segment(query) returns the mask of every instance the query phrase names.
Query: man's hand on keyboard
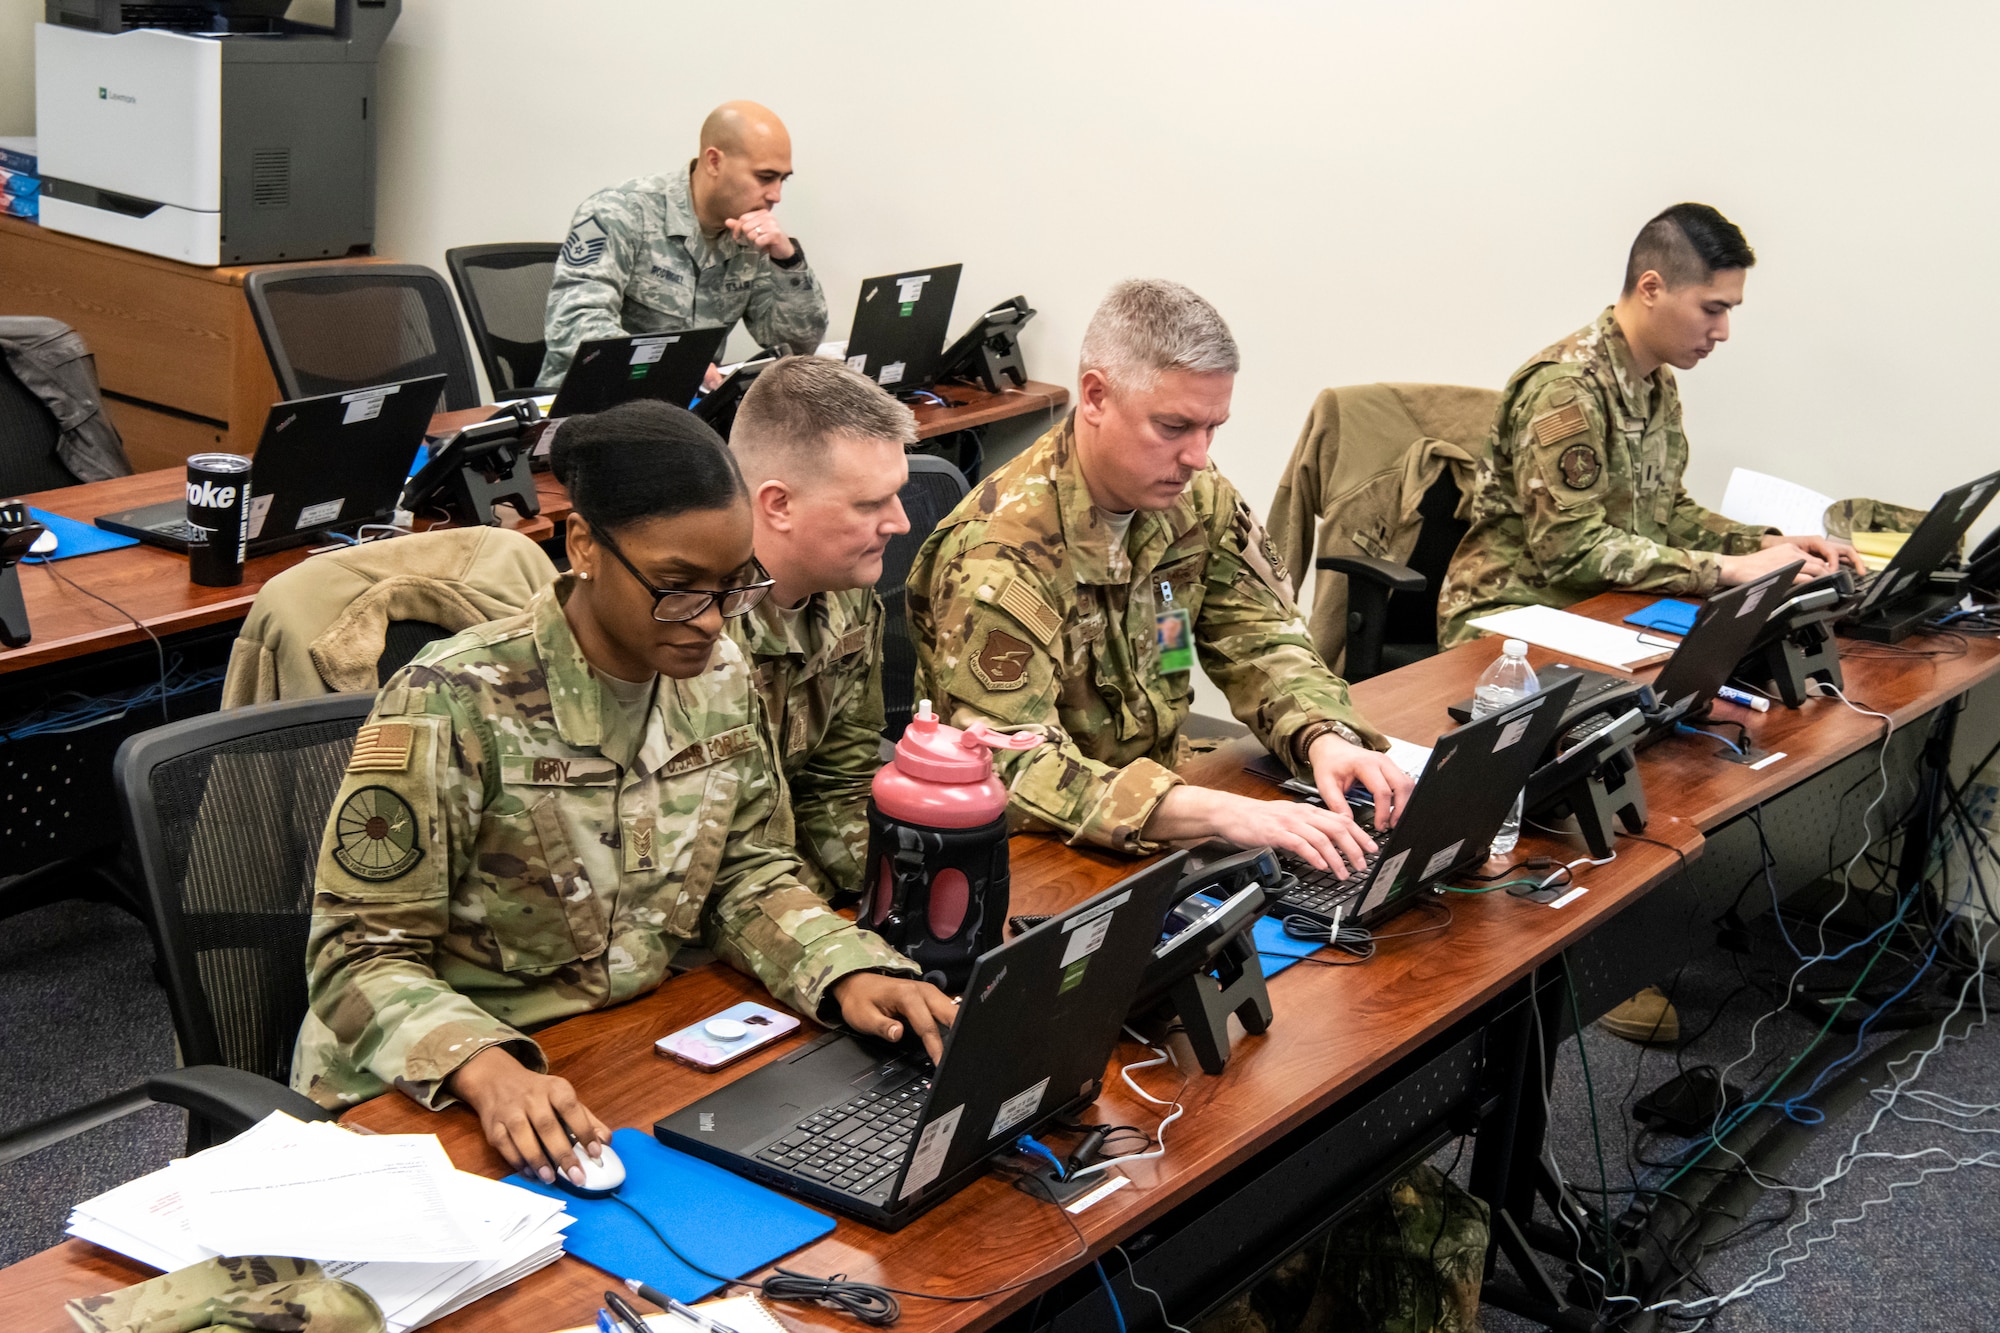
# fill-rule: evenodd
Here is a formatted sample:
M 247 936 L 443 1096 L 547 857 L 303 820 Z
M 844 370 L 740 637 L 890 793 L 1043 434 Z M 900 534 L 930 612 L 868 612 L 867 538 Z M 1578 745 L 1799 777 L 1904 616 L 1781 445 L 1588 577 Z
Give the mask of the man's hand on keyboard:
M 1825 564 L 1827 573 L 1843 566 L 1860 573 L 1863 569 L 1858 552 L 1850 543 L 1822 536 L 1810 535 L 1766 536 L 1762 539 L 1765 548 L 1781 545 L 1789 545 Z
M 1340 815 L 1352 815 L 1344 795 L 1350 786 L 1358 784 L 1369 792 L 1374 805 L 1373 827 L 1382 830 L 1394 827 L 1414 787 L 1413 780 L 1385 754 L 1357 746 L 1334 735 L 1322 735 L 1313 742 L 1309 754 L 1314 782 L 1328 810 Z
M 1179 785 L 1167 792 L 1147 824 L 1143 836 L 1155 842 L 1192 842 L 1216 836 L 1243 848 L 1269 844 L 1345 879 L 1345 864 L 1360 870 L 1377 845 L 1342 806 L 1340 813 L 1288 799 L 1260 800 L 1192 785 Z

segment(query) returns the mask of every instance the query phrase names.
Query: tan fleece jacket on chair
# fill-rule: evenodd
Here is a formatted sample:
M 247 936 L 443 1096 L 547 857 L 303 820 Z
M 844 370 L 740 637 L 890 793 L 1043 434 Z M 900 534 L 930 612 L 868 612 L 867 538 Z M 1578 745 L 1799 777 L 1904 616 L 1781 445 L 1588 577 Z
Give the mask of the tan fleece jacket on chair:
M 1415 547 L 1421 526 L 1418 507 L 1429 488 L 1449 466 L 1461 493 L 1460 518 L 1467 516 L 1476 457 L 1490 429 L 1499 396 L 1494 390 L 1446 385 L 1383 383 L 1321 391 L 1308 418 L 1272 504 L 1267 527 L 1300 592 L 1317 556 L 1359 555 L 1406 563 Z M 1348 630 L 1347 576 L 1329 571 L 1315 571 L 1308 628 L 1323 659 L 1340 674 Z
M 521 611 L 536 591 L 556 580 L 557 569 L 531 539 L 505 528 L 478 527 L 447 529 L 373 542 L 319 555 L 277 575 L 260 590 L 231 653 L 222 699 L 223 708 L 338 692 L 373 691 L 389 625 L 394 621 L 426 621 L 456 632 Z

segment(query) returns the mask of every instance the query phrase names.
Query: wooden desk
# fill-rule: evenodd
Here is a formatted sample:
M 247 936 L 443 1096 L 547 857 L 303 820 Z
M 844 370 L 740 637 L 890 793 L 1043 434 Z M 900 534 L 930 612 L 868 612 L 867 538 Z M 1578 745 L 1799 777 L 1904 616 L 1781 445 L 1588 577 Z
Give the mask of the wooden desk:
M 14 218 L 0 218 L 0 314 L 53 317 L 79 330 L 94 355 L 108 414 L 122 435 L 135 470 L 166 468 L 199 451 L 220 449 L 249 455 L 255 449 L 268 407 L 280 397 L 242 286 L 250 267 L 198 267 L 49 230 Z M 364 264 L 381 261 L 357 258 L 325 262 Z
M 1135 1183 L 1077 1217 L 1092 1256 L 1225 1177 L 1253 1155 L 1335 1105 L 1482 1004 L 1496 999 L 1534 969 L 1674 871 L 1673 852 L 1641 846 L 1572 906 L 1557 912 L 1498 894 L 1455 900 L 1449 934 L 1384 941 L 1376 958 L 1361 968 L 1296 965 L 1271 983 L 1277 1023 L 1263 1038 L 1240 1040 L 1225 1076 L 1190 1080 L 1183 1097 L 1188 1113 L 1170 1132 L 1168 1157 L 1127 1168 Z M 785 1259 L 787 1266 L 943 1293 L 984 1291 L 1023 1282 L 1030 1284 L 990 1301 L 967 1306 L 906 1299 L 900 1329 L 984 1328 L 1088 1261 L 1060 1214 L 988 1175 L 894 1236 L 843 1219 L 831 1237 Z M 649 1130 L 655 1119 L 711 1091 L 720 1081 L 653 1055 L 654 1039 L 759 991 L 755 983 L 717 965 L 690 974 L 633 1003 L 556 1025 L 540 1036 L 556 1071 L 571 1079 L 606 1122 Z M 93 1246 L 71 1241 L 0 1273 L 0 1298 L 22 1330 L 60 1330 L 59 1300 L 141 1280 L 146 1269 Z M 441 1329 L 519 1329 L 533 1333 L 589 1319 L 605 1277 L 576 1259 L 569 1258 L 435 1326 Z M 1047 912 L 1074 903 L 1130 872 L 1133 865 L 1042 837 L 1019 837 L 1013 844 L 1014 911 Z M 379 1132 L 437 1132 L 461 1167 L 497 1176 L 506 1170 L 463 1107 L 434 1114 L 392 1094 L 350 1112 L 347 1123 Z M 1240 770 L 1255 745 L 1240 741 L 1198 761 L 1190 776 L 1241 791 L 1272 794 Z M 1135 1099 L 1112 1077 L 1093 1117 L 1109 1123 L 1153 1124 L 1159 1111 Z M 784 1305 L 787 1323 L 853 1332 L 851 1325 L 832 1315 Z M 1397 691 L 1386 679 L 1357 687 L 1365 706 L 1377 708 Z M 1449 721 L 1441 713 L 1427 725 L 1407 725 L 1400 734 L 1428 741 Z M 744 1070 L 797 1048 L 809 1032 L 746 1062 Z M 1690 833 L 1678 846 L 1694 856 L 1700 838 Z M 1140 1048 L 1127 1044 L 1117 1060 L 1144 1058 Z M 1174 1084 L 1154 1074 L 1148 1082 L 1169 1093 Z
M 21 649 L 0 650 L 0 675 L 143 640 L 145 635 L 129 618 L 58 580 L 56 573 L 137 615 L 154 633 L 164 635 L 243 618 L 266 580 L 307 558 L 309 547 L 299 547 L 248 561 L 243 584 L 233 588 L 202 588 L 188 582 L 186 558 L 159 548 L 142 545 L 57 563 L 52 569 L 24 567 L 20 575 L 34 639 Z M 954 404 L 916 408 L 922 439 L 1036 412 L 1060 412 L 1069 401 L 1067 389 L 1031 381 L 1027 388 L 996 395 L 948 385 Z M 164 468 L 110 481 L 86 484 L 23 497 L 31 506 L 88 523 L 101 514 L 172 499 L 183 485 L 185 473 L 177 468 Z M 538 541 L 552 536 L 571 509 L 566 490 L 544 472 L 536 477 L 542 512 L 538 519 L 509 524 Z M 436 415 L 429 430 L 436 437 L 489 418 L 495 409 L 482 407 Z M 4 275 L 4 252 L 0 252 L 0 275 Z

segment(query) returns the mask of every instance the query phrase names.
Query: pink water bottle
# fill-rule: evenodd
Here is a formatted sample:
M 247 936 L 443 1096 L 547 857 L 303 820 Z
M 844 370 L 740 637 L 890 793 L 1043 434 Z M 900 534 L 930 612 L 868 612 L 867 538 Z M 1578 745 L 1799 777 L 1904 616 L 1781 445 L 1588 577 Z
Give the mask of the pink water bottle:
M 859 920 L 925 969 L 925 978 L 952 995 L 962 991 L 977 956 L 1002 942 L 1009 901 L 1007 787 L 994 773 L 992 751 L 1029 749 L 1041 742 L 1033 734 L 1001 733 L 980 721 L 963 730 L 940 722 L 924 699 L 895 747 L 895 757 L 875 774 L 868 811 L 870 834 Z

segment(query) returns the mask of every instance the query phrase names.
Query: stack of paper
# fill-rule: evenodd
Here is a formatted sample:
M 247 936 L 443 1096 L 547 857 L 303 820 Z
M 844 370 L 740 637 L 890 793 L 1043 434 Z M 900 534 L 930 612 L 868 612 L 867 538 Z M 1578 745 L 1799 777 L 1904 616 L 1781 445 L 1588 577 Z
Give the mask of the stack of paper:
M 382 1308 L 390 1333 L 405 1333 L 551 1263 L 562 1254 L 562 1230 L 572 1221 L 560 1202 L 511 1185 L 455 1170 L 434 1135 L 356 1135 L 329 1123 L 304 1123 L 278 1112 L 235 1139 L 89 1200 L 73 1210 L 67 1232 L 168 1272 L 217 1255 L 279 1255 L 318 1260 L 327 1273 L 366 1290 Z
M 1803 536 L 1823 536 L 1825 512 L 1834 502 L 1831 498 L 1803 485 L 1737 466 L 1732 472 L 1726 487 L 1721 512 L 1734 522 L 1771 527 L 1786 535 Z
M 1473 619 L 1470 624 L 1492 635 L 1520 639 L 1569 657 L 1579 657 L 1626 672 L 1668 659 L 1675 644 L 1617 626 L 1537 604 L 1512 608 Z

